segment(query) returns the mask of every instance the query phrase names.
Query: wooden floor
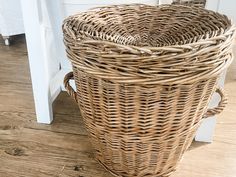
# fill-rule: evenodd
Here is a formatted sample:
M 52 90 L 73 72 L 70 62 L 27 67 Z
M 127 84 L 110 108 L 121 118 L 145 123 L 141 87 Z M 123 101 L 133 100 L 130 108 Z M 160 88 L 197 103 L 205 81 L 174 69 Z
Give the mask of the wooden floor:
M 75 104 L 66 93 L 62 93 L 55 102 L 54 107 L 54 111 L 55 119 L 52 125 L 37 124 L 36 122 L 30 77 L 24 36 L 17 36 L 10 47 L 4 46 L 2 40 L 0 40 L 0 177 L 113 177 L 108 173 L 94 160 L 90 144 L 88 140 L 87 133 L 82 122 L 79 110 Z M 223 113 L 219 116 L 213 144 L 199 143 L 194 142 L 190 149 L 186 153 L 176 172 L 171 177 L 236 177 L 236 80 L 228 79 L 226 84 L 226 88 L 229 94 L 229 104 Z

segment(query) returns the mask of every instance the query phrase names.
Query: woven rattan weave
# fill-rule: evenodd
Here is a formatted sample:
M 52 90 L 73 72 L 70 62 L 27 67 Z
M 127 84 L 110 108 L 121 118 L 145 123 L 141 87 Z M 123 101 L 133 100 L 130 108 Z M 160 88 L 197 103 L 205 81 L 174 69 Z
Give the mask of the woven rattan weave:
M 206 4 L 206 0 L 173 0 L 173 3 L 171 4 L 179 4 L 189 6 L 201 7 L 204 8 Z
M 169 176 L 174 169 L 185 151 L 191 143 L 202 118 L 220 113 L 225 105 L 226 100 L 221 90 L 216 88 L 218 77 L 230 64 L 232 60 L 231 46 L 235 30 L 230 21 L 226 16 L 200 8 L 178 5 L 152 6 L 136 4 L 134 5 L 125 5 L 104 7 L 94 9 L 68 17 L 63 23 L 64 40 L 68 57 L 73 64 L 73 73 L 67 74 L 64 81 L 66 89 L 79 105 L 87 129 L 90 134 L 92 143 L 95 150 L 96 158 L 104 167 L 117 176 L 132 177 L 144 177 Z M 207 111 L 207 106 L 212 95 L 216 90 L 221 96 L 221 101 L 217 107 Z M 75 78 L 77 92 L 75 92 L 69 84 L 69 80 Z

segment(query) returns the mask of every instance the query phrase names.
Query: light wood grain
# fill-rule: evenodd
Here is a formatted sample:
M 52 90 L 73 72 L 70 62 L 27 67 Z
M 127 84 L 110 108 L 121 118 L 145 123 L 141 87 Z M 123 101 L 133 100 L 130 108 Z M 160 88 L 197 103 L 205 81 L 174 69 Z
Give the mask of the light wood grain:
M 32 96 L 32 92 L 24 36 L 17 36 L 10 47 L 4 46 L 2 41 L 0 41 L 0 136 L 0 176 L 3 177 L 112 177 L 112 175 L 105 171 L 94 159 L 92 149 L 78 108 L 74 102 L 65 92 L 61 94 L 54 104 L 54 109 L 55 119 L 52 125 L 37 124 L 34 108 L 34 101 Z M 227 80 L 226 89 L 229 94 L 229 103 L 224 112 L 219 116 L 213 144 L 199 143 L 194 142 L 190 148 L 186 153 L 177 170 L 171 177 L 236 177 L 236 121 L 235 117 L 236 113 L 236 81 L 231 80 Z

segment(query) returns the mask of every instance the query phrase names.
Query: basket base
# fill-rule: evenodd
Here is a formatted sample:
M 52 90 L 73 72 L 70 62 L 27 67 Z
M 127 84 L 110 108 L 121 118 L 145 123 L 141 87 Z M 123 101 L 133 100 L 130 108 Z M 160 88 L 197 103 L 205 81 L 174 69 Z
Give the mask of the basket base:
M 175 169 L 172 169 L 167 172 L 163 174 L 164 173 L 160 174 L 149 174 L 141 176 L 136 176 L 139 177 L 168 177 L 177 169 L 173 168 Z M 103 165 L 103 168 L 114 176 L 117 177 L 132 177 L 130 176 L 134 177 L 132 174 L 131 176 L 127 174 L 128 175 L 124 175 L 118 174 L 115 172 L 109 169 L 105 164 L 100 161 L 101 160 L 96 159 L 101 165 L 102 167 Z

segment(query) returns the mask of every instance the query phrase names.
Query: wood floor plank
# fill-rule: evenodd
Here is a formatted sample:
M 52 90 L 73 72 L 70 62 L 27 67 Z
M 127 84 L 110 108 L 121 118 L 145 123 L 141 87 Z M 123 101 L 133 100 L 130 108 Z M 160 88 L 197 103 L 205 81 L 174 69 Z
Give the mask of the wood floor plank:
M 36 142 L 32 141 L 16 141 L 7 140 L 3 141 L 8 146 L 0 146 L 1 157 L 0 160 L 0 164 L 4 164 L 0 169 L 0 175 L 4 173 L 10 176 L 33 176 L 31 175 L 40 176 L 77 176 L 81 175 L 86 176 L 93 176 L 91 175 L 102 177 L 102 176 L 98 174 L 103 174 L 107 177 L 110 177 L 110 174 L 101 169 L 98 163 L 94 160 L 90 145 L 83 149 L 74 150 L 61 147 L 56 147 L 53 145 L 49 145 L 45 143 Z M 82 146 L 86 146 L 85 144 Z M 1 170 L 4 169 L 4 171 Z

